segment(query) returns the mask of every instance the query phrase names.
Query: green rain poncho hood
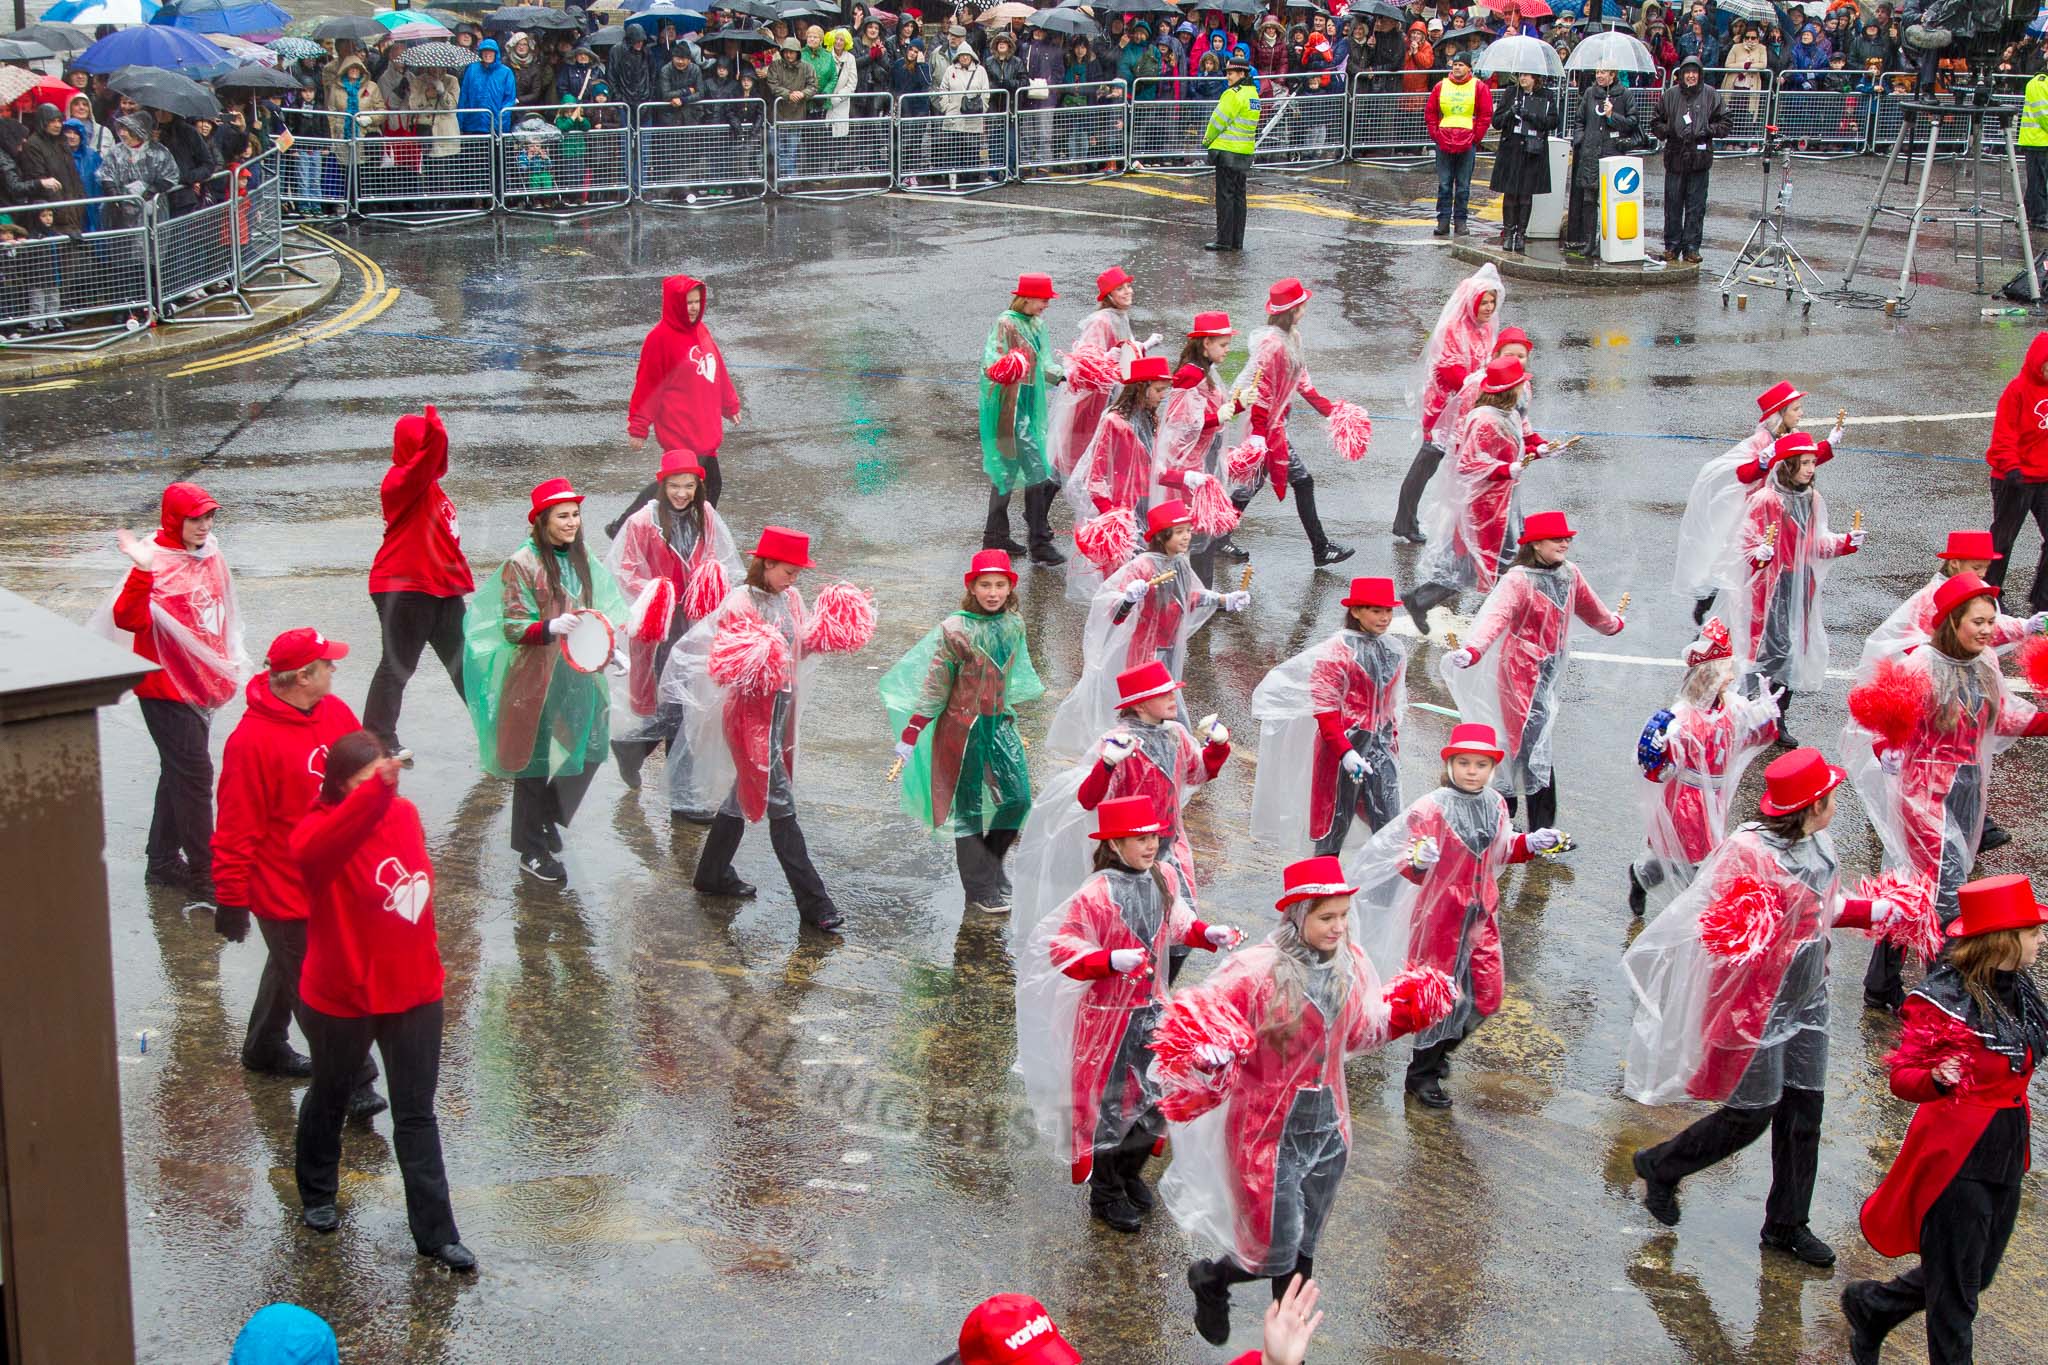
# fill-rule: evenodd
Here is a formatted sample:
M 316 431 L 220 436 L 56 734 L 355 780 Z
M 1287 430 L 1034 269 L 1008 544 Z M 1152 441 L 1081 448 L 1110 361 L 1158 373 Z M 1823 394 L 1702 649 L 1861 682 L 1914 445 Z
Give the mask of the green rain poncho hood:
M 1043 319 L 1006 310 L 997 320 L 985 344 L 982 368 L 979 427 L 985 472 L 997 492 L 1004 495 L 1048 481 L 1053 477 L 1047 460 L 1048 409 L 1046 376 L 1047 336 Z M 1020 344 L 1033 357 L 1027 373 L 1019 382 L 1009 385 L 996 384 L 988 376 L 988 368 Z
M 1014 706 L 1040 697 L 1045 689 L 1031 662 L 1022 619 L 1015 611 L 987 615 L 963 609 L 952 613 L 930 631 L 885 674 L 878 685 L 894 731 L 899 733 L 917 716 L 928 720 L 901 775 L 902 808 L 933 832 L 950 830 L 957 837 L 1021 826 L 1032 800 L 1026 757 L 1014 723 Z

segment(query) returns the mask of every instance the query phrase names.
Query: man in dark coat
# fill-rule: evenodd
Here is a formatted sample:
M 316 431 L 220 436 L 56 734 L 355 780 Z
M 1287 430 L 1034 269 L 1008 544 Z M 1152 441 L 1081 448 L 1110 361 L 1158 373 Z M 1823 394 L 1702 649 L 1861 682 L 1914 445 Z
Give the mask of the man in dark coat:
M 46 201 L 68 201 L 86 198 L 87 192 L 81 183 L 72 157 L 63 139 L 63 114 L 54 104 L 45 103 L 35 106 L 30 122 L 30 132 L 17 158 L 19 173 L 26 179 L 41 182 Z M 75 233 L 83 230 L 84 212 L 82 205 L 74 205 L 54 210 L 54 225 L 59 233 Z
M 1599 162 L 1603 156 L 1620 153 L 1633 145 L 1638 135 L 1637 116 L 1630 91 L 1616 83 L 1616 71 L 1604 68 L 1595 72 L 1594 83 L 1582 92 L 1572 136 L 1573 150 L 1572 187 L 1563 253 L 1572 256 L 1597 256 L 1601 235 L 1599 215 Z
M 1656 137 L 1663 142 L 1665 171 L 1664 194 L 1663 260 L 1699 262 L 1714 138 L 1727 136 L 1731 122 L 1721 92 L 1704 82 L 1701 60 L 1689 54 L 1679 65 L 1676 83 L 1663 89 L 1651 124 Z
M 630 23 L 625 26 L 623 42 L 614 47 L 607 62 L 607 84 L 612 99 L 637 111 L 638 106 L 655 100 L 656 58 L 648 43 L 644 24 Z

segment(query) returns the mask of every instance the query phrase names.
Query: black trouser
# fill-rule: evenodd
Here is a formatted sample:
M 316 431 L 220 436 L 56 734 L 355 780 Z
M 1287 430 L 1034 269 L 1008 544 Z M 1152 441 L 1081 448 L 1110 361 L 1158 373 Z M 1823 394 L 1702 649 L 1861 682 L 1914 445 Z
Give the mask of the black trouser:
M 998 828 L 983 834 L 969 834 L 956 838 L 956 861 L 962 886 L 968 901 L 987 906 L 1008 905 L 1011 892 L 1009 879 L 1001 861 L 1020 833 L 1016 828 Z
M 2028 600 L 2034 611 L 2048 610 L 2048 482 L 2008 482 L 1995 478 L 1991 481 L 1992 503 L 1992 535 L 1994 548 L 2003 558 L 1994 559 L 1984 579 L 1993 586 L 2002 586 L 2008 569 L 2014 558 L 2017 541 L 2027 519 L 2031 516 L 2044 538 Z
M 460 1240 L 453 1215 L 434 1105 L 443 1028 L 443 1002 L 438 999 L 399 1013 L 344 1018 L 306 1007 L 301 1014 L 311 1050 L 314 1074 L 300 1104 L 296 1140 L 296 1182 L 304 1208 L 335 1204 L 343 1125 L 355 1076 L 367 1062 L 373 1041 L 381 1054 L 388 1077 L 395 1152 L 403 1181 L 409 1226 L 419 1251 L 429 1253 Z
M 1695 171 L 1683 172 L 1667 170 L 1664 185 L 1663 199 L 1664 211 L 1663 244 L 1667 253 L 1682 252 L 1699 253 L 1702 241 L 1710 168 Z
M 1904 958 L 1902 949 L 1890 943 L 1882 942 L 1873 945 L 1863 981 L 1863 990 L 1868 998 L 1883 1000 L 1895 1010 L 1903 1001 L 1902 967 Z
M 371 596 L 381 624 L 382 654 L 371 680 L 362 716 L 364 726 L 394 748 L 398 745 L 397 726 L 405 689 L 426 646 L 431 645 L 460 697 L 464 696 L 463 665 L 465 599 L 408 591 L 372 592 Z
M 185 703 L 146 697 L 138 699 L 144 721 L 159 754 L 160 770 L 146 848 L 147 867 L 161 873 L 176 868 L 181 860 L 191 870 L 193 891 L 211 895 L 211 841 L 213 833 L 213 766 L 208 745 L 210 711 Z
M 1503 220 L 1503 234 L 1525 234 L 1530 220 L 1534 196 L 1504 193 L 1502 197 Z
M 806 842 L 795 814 L 768 819 L 771 843 L 803 921 L 816 923 L 836 910 L 822 879 L 809 858 Z M 692 883 L 700 891 L 716 893 L 736 878 L 731 864 L 747 825 L 741 817 L 719 811 L 707 831 Z
M 1216 242 L 1227 247 L 1242 249 L 1247 217 L 1247 170 L 1227 165 L 1228 157 L 1219 157 L 1214 169 L 1215 189 Z
M 267 1071 L 288 1050 L 288 1025 L 297 1018 L 311 1045 L 312 1038 L 298 990 L 307 944 L 307 920 L 275 918 L 258 914 L 252 916 L 263 940 L 267 954 L 245 1035 L 241 1058 L 245 1068 Z M 377 1068 L 365 1056 L 350 1088 L 367 1087 L 377 1079 Z
M 1199 1267 L 1207 1267 L 1200 1272 L 1203 1277 L 1225 1289 L 1235 1284 L 1253 1282 L 1263 1276 L 1244 1270 L 1228 1257 L 1197 1263 Z M 1298 1256 L 1293 1268 L 1288 1272 L 1270 1277 L 1273 1297 L 1276 1302 L 1283 1297 L 1292 1278 L 1298 1274 L 1304 1284 L 1313 1278 L 1313 1257 Z
M 695 454 L 705 473 L 700 482 L 699 496 L 703 502 L 715 507 L 719 500 L 722 484 L 718 455 Z M 644 487 L 614 521 L 607 525 L 607 534 L 615 540 L 626 520 L 641 508 L 661 494 L 661 481 L 657 479 Z
M 1024 506 L 1029 548 L 1033 550 L 1053 547 L 1053 535 L 1049 520 L 1050 509 L 1059 490 L 1057 482 L 1047 481 L 1024 488 Z M 983 549 L 1009 549 L 1016 543 L 1011 539 L 1010 494 L 997 491 L 992 484 L 985 519 Z
M 1992 1285 L 2015 1223 L 2022 1191 L 2019 1182 L 1994 1184 L 1968 1179 L 1954 1179 L 1926 1212 L 1921 1225 L 1921 1264 L 1886 1282 L 1873 1282 L 1851 1287 L 1873 1325 L 1886 1334 L 1915 1313 L 1925 1310 L 1930 1365 L 1967 1365 L 1973 1358 L 1973 1326 L 1981 1292 Z
M 1463 1042 L 1463 1037 L 1443 1039 L 1431 1045 L 1414 1049 L 1406 1074 L 1405 1085 L 1411 1089 L 1426 1080 L 1440 1080 L 1448 1074 L 1450 1054 Z M 1474 1016 L 1475 1024 L 1479 1016 Z
M 1426 438 L 1413 458 L 1401 486 L 1392 528 L 1392 534 L 1407 536 L 1418 532 L 1417 515 L 1421 497 L 1445 455 L 1445 451 Z
M 2030 228 L 2048 227 L 2048 146 L 2022 147 L 2025 165 L 2025 208 Z
M 1527 794 L 1528 810 L 1528 822 L 1526 828 L 1529 832 L 1547 828 L 1555 828 L 1556 808 L 1556 792 L 1555 773 L 1551 784 Z M 1506 800 L 1507 808 L 1511 819 L 1516 813 L 1519 799 L 1510 795 Z
M 1155 1124 L 1140 1121 L 1112 1150 L 1099 1148 L 1094 1152 L 1089 1177 L 1091 1207 L 1102 1208 L 1127 1197 L 1126 1191 L 1131 1181 L 1138 1179 L 1159 1135 Z
M 1764 1232 L 1789 1232 L 1807 1225 L 1817 1171 L 1823 1102 L 1821 1091 L 1785 1087 L 1777 1104 L 1753 1108 L 1720 1107 L 1669 1140 L 1643 1152 L 1650 1172 L 1661 1183 L 1673 1184 L 1736 1153 L 1757 1139 L 1766 1129 L 1770 1130 L 1773 1177 L 1765 1208 Z
M 511 814 L 511 847 L 524 857 L 551 853 L 558 838 L 558 827 L 570 824 L 595 774 L 602 753 L 585 755 L 585 766 L 576 773 L 547 778 L 515 778 Z
M 1565 244 L 1578 246 L 1588 253 L 1597 255 L 1601 238 L 1599 202 L 1600 189 L 1597 175 L 1590 184 L 1583 184 L 1575 177 L 1571 189 L 1565 233 Z

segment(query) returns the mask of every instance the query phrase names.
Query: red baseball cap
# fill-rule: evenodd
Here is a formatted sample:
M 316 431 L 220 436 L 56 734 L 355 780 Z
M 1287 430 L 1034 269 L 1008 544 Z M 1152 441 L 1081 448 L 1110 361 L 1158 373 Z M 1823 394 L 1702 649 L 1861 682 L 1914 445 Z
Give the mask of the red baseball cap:
M 274 639 L 266 652 L 265 663 L 271 672 L 291 672 L 305 667 L 316 660 L 340 660 L 348 655 L 349 647 L 341 642 L 327 640 L 316 628 L 302 627 L 285 631 Z
M 1098 302 L 1116 289 L 1126 284 L 1133 283 L 1133 278 L 1120 266 L 1113 266 L 1099 274 L 1096 281 Z
M 764 526 L 752 554 L 762 559 L 788 563 L 801 568 L 813 567 L 813 562 L 809 557 L 809 538 L 807 534 L 776 526 Z
M 1948 535 L 1946 548 L 1936 556 L 1943 560 L 1973 560 L 1996 561 L 2005 557 L 1995 551 L 1992 533 L 1984 530 L 1952 530 Z
M 963 1323 L 958 1338 L 958 1352 L 962 1365 L 1080 1365 L 1082 1357 L 1061 1335 L 1039 1300 L 1023 1294 L 1001 1294 L 989 1298 L 972 1310 Z M 1118 802 L 1104 802 L 1104 810 Z
M 1058 297 L 1049 275 L 1036 273 L 1020 274 L 1014 293 L 1018 297 L 1052 300 Z

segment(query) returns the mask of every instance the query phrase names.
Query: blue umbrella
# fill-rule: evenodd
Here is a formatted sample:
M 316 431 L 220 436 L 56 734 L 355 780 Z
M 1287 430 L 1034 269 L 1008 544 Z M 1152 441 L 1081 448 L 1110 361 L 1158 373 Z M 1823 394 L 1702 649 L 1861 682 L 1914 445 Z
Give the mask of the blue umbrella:
M 150 25 L 123 29 L 100 40 L 76 56 L 71 65 L 91 73 L 110 73 L 124 66 L 152 67 L 176 72 L 201 80 L 231 70 L 238 64 L 234 58 L 205 39 L 181 29 Z
M 216 33 L 240 36 L 255 33 L 278 33 L 293 19 L 291 14 L 266 0 L 172 0 L 160 9 L 150 23 L 196 33 Z
M 160 7 L 152 0 L 60 0 L 41 16 L 44 22 L 67 23 L 89 29 L 102 24 L 127 25 L 148 24 Z

